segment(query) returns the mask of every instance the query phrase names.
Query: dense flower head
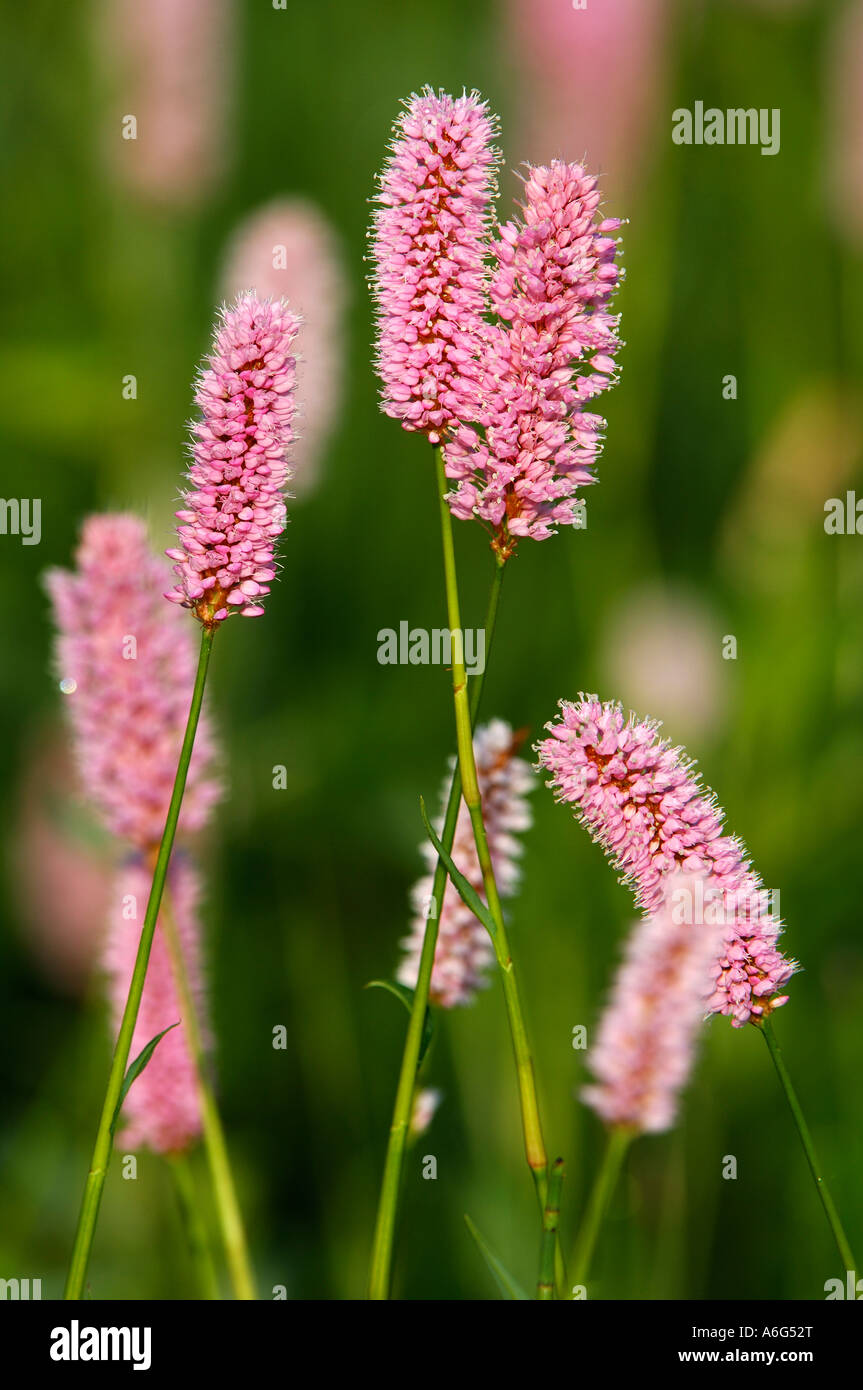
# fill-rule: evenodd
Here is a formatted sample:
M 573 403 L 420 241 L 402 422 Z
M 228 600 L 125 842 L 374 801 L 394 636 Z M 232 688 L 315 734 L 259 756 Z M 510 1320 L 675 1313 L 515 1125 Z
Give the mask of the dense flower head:
M 201 969 L 201 933 L 198 910 L 200 887 L 197 871 L 189 859 L 180 853 L 172 858 L 165 895 L 153 939 L 147 974 L 129 1056 L 134 1059 L 158 1033 L 171 1028 L 159 1042 L 146 1068 L 135 1079 L 124 1102 L 118 1142 L 128 1149 L 146 1147 L 158 1153 L 175 1153 L 185 1149 L 201 1135 L 201 1117 L 193 1059 L 190 1050 L 169 947 L 164 932 L 165 915 L 170 912 L 183 955 L 185 970 L 203 1038 L 210 1036 L 202 1017 L 204 998 Z M 132 977 L 153 871 L 143 859 L 135 858 L 119 870 L 104 951 L 104 962 L 109 981 L 114 1032 L 119 1030 Z
M 261 603 L 275 575 L 275 544 L 287 522 L 284 488 L 289 476 L 286 452 L 292 441 L 296 375 L 293 348 L 300 322 L 284 301 L 261 301 L 253 294 L 243 294 L 223 312 L 212 351 L 199 377 L 195 398 L 202 417 L 191 426 L 195 437 L 188 475 L 191 486 L 182 496 L 183 508 L 177 512 L 180 547 L 168 551 L 179 581 L 166 597 L 191 609 L 208 626 L 222 621 L 233 612 L 255 617 L 265 612 Z
M 485 828 L 500 897 L 513 897 L 519 882 L 518 859 L 523 849 L 517 835 L 530 827 L 531 815 L 527 797 L 534 785 L 528 763 L 516 755 L 522 739 L 504 720 L 494 720 L 474 732 L 474 750 Z M 439 912 L 439 931 L 430 990 L 431 1001 L 446 1008 L 471 1003 L 477 991 L 487 983 L 485 972 L 495 958 L 486 929 L 448 883 Z M 410 934 L 402 943 L 407 953 L 397 973 L 400 982 L 415 987 L 428 915 L 433 911 L 432 892 L 437 853 L 427 840 L 421 847 L 428 869 L 412 890 L 413 921 Z M 452 849 L 452 860 L 483 898 L 484 887 L 467 807 L 461 802 Z M 450 778 L 446 780 L 443 793 L 444 804 L 448 796 Z M 440 832 L 444 816 L 440 816 L 436 829 Z
M 167 565 L 150 550 L 144 523 L 125 513 L 90 516 L 84 525 L 74 571 L 51 570 L 46 578 L 58 629 L 54 661 L 72 723 L 77 767 L 84 788 L 110 832 L 142 849 L 158 845 L 163 832 L 191 700 L 197 659 L 194 632 L 181 613 L 163 602 Z M 200 720 L 180 817 L 180 828 L 192 832 L 203 827 L 220 787 L 210 772 L 214 743 L 205 707 Z
M 303 197 L 279 197 L 254 210 L 236 229 L 227 248 L 222 275 L 223 292 L 229 299 L 250 286 L 261 297 L 288 299 L 302 317 L 303 352 L 297 358 L 297 437 L 291 451 L 293 491 L 298 495 L 307 493 L 317 480 L 319 464 L 329 438 L 341 415 L 346 334 L 344 321 L 348 290 L 342 247 L 332 225 L 321 209 Z
M 383 385 L 382 408 L 409 430 L 425 432 L 435 444 L 443 431 L 470 408 L 475 395 L 475 360 L 479 350 L 487 302 L 486 257 L 490 207 L 494 194 L 498 156 L 493 144 L 496 124 L 476 92 L 456 98 L 427 89 L 409 100 L 397 124 L 389 158 L 381 176 L 372 233 L 373 288 L 377 309 L 377 366 Z
M 586 1061 L 595 1081 L 581 1092 L 583 1098 L 607 1124 L 625 1126 L 641 1133 L 667 1131 L 674 1123 L 679 1095 L 691 1072 L 698 1032 L 708 1009 L 719 946 L 719 928 L 689 925 L 673 908 L 668 895 L 656 913 L 645 917 L 633 927 L 608 1003 L 600 1019 L 595 1043 L 588 1051 Z M 695 891 L 682 874 L 673 874 L 666 880 L 688 893 Z
M 547 539 L 557 524 L 584 525 L 583 502 L 576 497 L 579 488 L 595 481 L 594 466 L 600 450 L 604 420 L 588 408 L 592 399 L 614 382 L 617 321 L 606 308 L 621 275 L 616 260 L 618 219 L 598 219 L 600 196 L 596 181 L 580 165 L 555 161 L 548 167 L 528 166 L 521 220 L 503 224 L 493 247 L 495 263 L 490 299 L 498 321 L 485 326 L 475 408 L 460 411 L 460 425 L 445 445 L 446 475 L 457 484 L 449 499 L 454 514 L 462 519 L 477 516 L 495 530 L 495 548 L 506 557 L 520 538 Z
M 783 925 L 772 913 L 770 897 L 749 862 L 744 844 L 737 838 L 723 833 L 723 815 L 712 792 L 704 788 L 692 763 L 680 748 L 661 738 L 657 722 L 625 716 L 619 702 L 600 703 L 595 696 L 581 696 L 577 703 L 561 702 L 561 718 L 547 726 L 550 735 L 538 744 L 539 766 L 547 770 L 558 799 L 573 805 L 580 820 L 634 892 L 639 906 L 649 913 L 657 912 L 665 899 L 667 875 L 680 871 L 702 880 L 702 916 L 722 918 L 724 929 L 722 949 L 716 964 L 715 987 L 709 1003 L 710 1011 L 730 1015 L 735 1026 L 762 1019 L 787 998 L 778 992 L 797 967 L 780 953 L 777 943 Z

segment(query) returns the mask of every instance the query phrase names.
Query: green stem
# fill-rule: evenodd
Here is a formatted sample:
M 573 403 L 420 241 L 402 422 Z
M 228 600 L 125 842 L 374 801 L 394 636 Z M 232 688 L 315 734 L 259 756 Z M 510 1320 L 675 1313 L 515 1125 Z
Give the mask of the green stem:
M 551 1169 L 548 1186 L 548 1192 L 543 1217 L 543 1228 L 537 1296 L 539 1301 L 550 1301 L 554 1299 L 555 1261 L 555 1252 L 557 1248 L 561 1193 L 564 1176 L 564 1163 L 562 1159 L 557 1159 Z
M 453 691 L 459 762 L 464 800 L 469 813 L 487 904 L 496 929 L 492 940 L 501 975 L 516 1064 L 526 1158 L 533 1177 L 541 1215 L 545 1210 L 548 1182 L 548 1165 L 540 1118 L 533 1065 L 515 971 L 484 825 L 475 760 L 462 645 L 456 636 L 462 634 L 451 513 L 446 499 L 447 483 L 441 449 L 437 446 L 435 453 L 449 628 L 453 635 Z M 558 1244 L 558 1282 L 566 1281 Z
M 621 1127 L 615 1127 L 610 1131 L 606 1150 L 590 1196 L 577 1241 L 574 1259 L 573 1280 L 576 1286 L 585 1285 L 600 1228 L 619 1175 L 623 1160 L 633 1136 L 632 1131 Z
M 194 1175 L 191 1168 L 188 1154 L 181 1153 L 173 1156 L 168 1160 L 174 1179 L 185 1233 L 202 1298 L 206 1300 L 218 1300 L 220 1296 L 217 1276 L 213 1263 L 205 1223 L 199 1205 Z
M 442 860 L 438 860 L 433 883 L 431 904 L 427 921 L 390 1130 L 375 1229 L 369 1277 L 369 1299 L 384 1300 L 389 1297 L 395 1232 L 402 1176 L 425 1018 L 427 1010 L 438 932 L 440 911 L 446 890 L 447 874 Z M 485 668 L 472 679 L 470 718 L 474 721 L 478 711 L 496 622 L 504 569 L 504 563 L 497 558 L 485 622 Z M 452 847 L 461 797 L 461 778 L 457 762 L 450 788 L 440 840 L 448 852 Z
M 214 628 L 203 627 L 200 652 L 189 714 L 164 831 L 159 847 L 136 960 L 113 1057 L 91 1162 L 84 1190 L 65 1293 L 66 1300 L 76 1300 L 83 1297 L 88 1266 L 112 1147 L 113 1129 L 144 985 L 150 952 L 182 801 L 201 708 L 214 635 Z
M 810 1132 L 772 1027 L 771 1020 L 767 1019 L 758 1025 L 764 1037 L 794 1119 L 808 1164 L 821 1202 L 846 1271 L 852 1271 L 858 1268 L 827 1183 L 822 1174 L 818 1157 Z
M 233 1289 L 237 1300 L 254 1300 L 256 1295 L 244 1227 L 235 1188 L 223 1126 L 207 1071 L 207 1060 L 176 922 L 171 909 L 169 894 L 165 893 L 165 905 L 160 920 L 171 958 L 174 976 L 183 1014 L 182 1023 L 194 1066 L 196 1085 L 201 1113 L 204 1141 L 218 1221 Z

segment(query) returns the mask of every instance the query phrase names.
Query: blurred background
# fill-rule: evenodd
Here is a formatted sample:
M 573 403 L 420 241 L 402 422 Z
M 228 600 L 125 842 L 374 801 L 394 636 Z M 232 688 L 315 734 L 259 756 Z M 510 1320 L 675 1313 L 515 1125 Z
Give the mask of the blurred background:
M 231 624 L 217 646 L 210 688 L 231 790 L 208 837 L 205 918 L 220 1097 L 264 1297 L 360 1298 L 407 1015 L 393 998 L 362 986 L 395 970 L 420 862 L 419 794 L 435 800 L 453 744 L 449 674 L 443 668 L 378 665 L 378 629 L 444 623 L 435 487 L 427 448 L 378 412 L 365 252 L 371 198 L 400 100 L 424 85 L 481 90 L 502 119 L 501 217 L 510 215 L 520 160 L 581 159 L 601 173 L 607 213 L 625 217 L 621 383 L 600 403 L 609 427 L 585 530 L 522 546 L 508 571 L 483 710 L 539 734 L 561 698 L 592 690 L 662 719 L 698 762 L 769 887 L 780 889 L 786 949 L 805 965 L 775 1023 L 851 1238 L 863 1244 L 863 974 L 859 882 L 863 770 L 863 539 L 824 533 L 824 503 L 861 485 L 863 282 L 863 3 L 810 0 L 551 0 L 287 3 L 186 0 L 58 6 L 37 0 L 6 16 L 4 326 L 0 355 L 5 497 L 42 498 L 41 544 L 1 536 L 4 838 L 0 964 L 0 1277 L 43 1278 L 43 1297 L 60 1296 L 110 1054 L 98 952 L 111 849 L 76 798 L 41 572 L 71 560 L 81 519 L 92 510 L 133 509 L 147 518 L 155 547 L 169 545 L 196 365 L 208 345 L 215 306 L 246 278 L 289 295 L 307 317 L 306 420 L 281 576 L 262 622 Z M 636 1144 L 597 1253 L 595 1293 L 617 1298 L 818 1298 L 839 1265 L 762 1039 L 714 1019 L 675 1132 Z M 496 982 L 473 1007 L 442 1016 L 426 1077 L 444 1100 L 409 1159 L 395 1289 L 402 1298 L 482 1299 L 496 1294 L 462 1220 L 466 1211 L 525 1285 L 536 1279 L 536 1228 L 502 1000 Z M 599 1122 L 576 1098 L 585 1070 L 571 1030 L 595 1023 L 632 917 L 631 895 L 537 779 L 521 892 L 509 910 L 552 1152 L 567 1158 L 564 1228 L 568 1243 L 604 1140 Z M 159 1158 L 142 1153 L 135 1183 L 111 1167 L 90 1275 L 94 1298 L 192 1298 L 196 1291 L 169 1174 Z M 781 109 L 781 151 L 672 144 L 671 112 L 704 105 Z M 481 624 L 491 563 L 483 530 L 456 525 L 464 623 Z M 437 1157 L 437 1180 L 422 1179 L 423 1156 Z M 737 1157 L 737 1180 L 722 1179 L 725 1156 Z

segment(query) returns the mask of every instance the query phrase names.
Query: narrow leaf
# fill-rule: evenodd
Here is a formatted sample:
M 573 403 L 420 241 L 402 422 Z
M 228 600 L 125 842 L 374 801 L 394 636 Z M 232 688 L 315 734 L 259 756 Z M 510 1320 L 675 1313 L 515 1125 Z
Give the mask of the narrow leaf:
M 486 905 L 475 889 L 456 866 L 449 853 L 445 849 L 432 828 L 427 815 L 424 801 L 421 797 L 421 809 L 423 821 L 429 838 L 439 857 L 445 865 L 448 875 L 463 901 L 485 927 L 494 940 L 496 934 L 495 923 Z
M 132 1084 L 148 1065 L 158 1044 L 167 1032 L 180 1025 L 178 1021 L 163 1030 L 150 1040 L 130 1065 L 125 1075 L 122 1087 L 111 1125 L 111 1133 L 113 1134 L 125 1099 Z
M 513 1301 L 531 1301 L 526 1293 L 492 1250 L 469 1216 L 465 1214 L 466 1224 L 498 1288 L 505 1299 Z
M 409 1014 L 412 1014 L 415 991 L 408 987 L 390 980 L 375 979 L 369 982 L 364 988 L 380 988 L 389 992 L 403 1003 Z M 434 1030 L 434 1023 L 430 1009 L 426 1007 L 422 1037 L 418 1061 L 418 1066 L 422 1063 L 432 1039 Z

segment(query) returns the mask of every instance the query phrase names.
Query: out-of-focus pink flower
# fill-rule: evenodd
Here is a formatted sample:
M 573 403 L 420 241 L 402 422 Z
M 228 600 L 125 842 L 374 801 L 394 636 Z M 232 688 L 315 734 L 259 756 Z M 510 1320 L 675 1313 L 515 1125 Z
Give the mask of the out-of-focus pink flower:
M 592 482 L 604 420 L 584 407 L 614 381 L 617 320 L 606 311 L 620 274 L 616 261 L 618 219 L 597 220 L 600 196 L 595 180 L 579 166 L 555 162 L 548 167 L 528 167 L 521 223 L 505 223 L 494 245 L 496 267 L 491 286 L 491 301 L 500 321 L 484 329 L 478 399 L 473 413 L 461 406 L 461 426 L 445 446 L 446 474 L 458 484 L 449 502 L 457 517 L 477 516 L 495 529 L 494 548 L 506 559 L 519 537 L 546 539 L 558 524 L 584 524 L 577 488 Z
M 695 593 L 642 587 L 627 594 L 605 623 L 603 665 L 608 675 L 608 686 L 620 692 L 624 702 L 632 708 L 649 708 L 684 737 L 706 736 L 715 730 L 724 715 L 728 681 L 728 664 L 723 658 L 723 634 L 712 611 Z
M 72 723 L 76 760 L 83 787 L 112 834 L 142 849 L 158 845 L 164 828 L 192 694 L 196 664 L 194 632 L 179 612 L 163 602 L 167 566 L 150 550 L 143 522 L 129 514 L 92 515 L 84 524 L 74 571 L 51 570 L 46 578 L 58 629 L 55 664 Z M 184 831 L 201 830 L 220 789 L 210 770 L 214 744 L 205 708 L 199 726 L 179 823 Z
M 442 905 L 433 904 L 432 893 L 437 854 L 428 840 L 421 847 L 428 871 L 412 889 L 413 919 L 411 933 L 402 943 L 407 953 L 398 971 L 398 980 L 415 988 L 427 919 L 439 906 L 439 931 L 429 996 L 433 1002 L 445 1008 L 471 1003 L 477 991 L 488 983 L 484 972 L 495 959 L 487 931 L 448 883 Z M 516 755 L 521 739 L 505 721 L 495 720 L 475 730 L 474 749 L 485 827 L 500 897 L 513 897 L 519 882 L 518 860 L 523 848 L 516 835 L 528 829 L 532 821 L 527 796 L 534 788 L 529 766 Z M 461 802 L 452 849 L 453 861 L 481 896 L 485 894 L 468 811 Z M 442 793 L 444 802 L 449 794 L 449 778 Z M 435 829 L 442 830 L 442 815 Z
M 723 833 L 723 813 L 682 749 L 659 737 L 657 722 L 625 717 L 618 702 L 600 703 L 595 696 L 582 696 L 577 703 L 562 702 L 560 720 L 547 726 L 550 735 L 536 746 L 540 767 L 547 770 L 558 800 L 567 802 L 635 894 L 639 906 L 652 915 L 661 908 L 667 889 L 667 876 L 678 871 L 704 880 L 712 895 L 720 897 L 725 934 L 709 1010 L 731 1016 L 734 1026 L 763 1019 L 787 998 L 778 992 L 797 967 L 783 956 L 776 945 L 783 926 L 770 912 L 769 897 L 759 876 L 752 870 L 742 841 Z
M 201 970 L 200 929 L 198 911 L 200 888 L 197 872 L 186 857 L 179 853 L 172 858 L 165 895 L 153 940 L 148 969 L 130 1053 L 133 1060 L 156 1035 L 178 1022 L 159 1042 L 149 1062 L 130 1087 L 121 1113 L 125 1126 L 116 1141 L 127 1149 L 145 1147 L 162 1154 L 182 1151 L 197 1139 L 201 1131 L 201 1116 L 194 1068 L 168 944 L 163 925 L 169 912 L 178 937 L 202 1036 L 209 1038 L 203 1012 L 205 1002 Z M 114 1032 L 119 1029 L 131 981 L 152 878 L 151 867 L 137 859 L 126 864 L 118 875 L 105 949 L 105 966 L 109 977 Z
M 165 596 L 191 609 L 208 626 L 221 622 L 234 611 L 248 617 L 264 614 L 261 602 L 275 576 L 275 545 L 287 522 L 284 488 L 290 475 L 286 453 L 293 439 L 296 374 L 293 347 L 300 321 L 282 301 L 262 301 L 252 294 L 245 294 L 223 312 L 211 354 L 199 377 L 195 398 L 202 417 L 192 425 L 195 440 L 182 509 L 176 513 L 181 546 L 167 551 L 180 582 Z
M 84 990 L 95 962 L 111 892 L 111 872 L 98 842 L 98 832 L 91 825 L 89 834 L 81 825 L 80 808 L 75 802 L 75 771 L 61 742 L 52 734 L 26 762 L 16 827 L 10 845 L 10 867 L 22 925 L 22 937 L 46 978 L 57 988 L 74 995 Z
M 604 188 L 615 199 L 628 195 L 647 167 L 656 118 L 660 114 L 665 50 L 670 29 L 668 0 L 590 0 L 585 8 L 576 9 L 569 0 L 508 0 L 510 56 L 518 78 L 517 99 L 519 121 L 516 148 L 517 159 L 588 159 L 601 172 Z
M 437 1088 L 420 1088 L 415 1095 L 409 1129 L 409 1139 L 416 1139 L 428 1130 L 430 1126 L 443 1097 L 442 1091 Z
M 690 894 L 695 886 L 682 875 L 670 875 L 666 881 L 669 895 L 655 914 L 644 918 L 634 926 L 607 1005 L 601 1017 L 595 1044 L 588 1050 L 586 1062 L 596 1081 L 582 1090 L 582 1098 L 609 1125 L 628 1127 L 640 1133 L 659 1132 L 673 1127 L 679 1096 L 692 1071 L 697 1035 L 708 1008 L 720 940 L 719 928 L 682 922 L 671 906 L 670 891 L 678 887 Z
M 838 16 L 828 42 L 825 81 L 829 115 L 825 128 L 824 156 L 829 182 L 828 194 L 833 207 L 835 223 L 842 235 L 863 239 L 863 0 L 852 0 Z
M 342 249 L 331 223 L 317 206 L 304 198 L 286 197 L 273 200 L 253 212 L 237 228 L 227 248 L 222 277 L 223 294 L 230 300 L 245 289 L 253 289 L 260 298 L 287 299 L 302 317 L 303 352 L 297 357 L 297 437 L 291 452 L 293 490 L 299 494 L 306 493 L 316 481 L 319 461 L 341 412 L 346 332 L 344 323 L 348 292 Z
M 111 161 L 119 179 L 143 196 L 157 202 L 182 206 L 195 204 L 209 192 L 227 163 L 229 94 L 233 83 L 232 0 L 149 0 L 145 6 L 134 0 L 103 0 L 99 36 L 112 93 Z M 135 138 L 122 135 L 130 116 L 136 121 Z
M 427 89 L 410 99 L 396 127 L 390 157 L 381 176 L 371 241 L 374 266 L 372 285 L 377 308 L 377 367 L 383 384 L 382 409 L 407 429 L 424 432 L 436 444 L 443 430 L 469 410 L 486 302 L 485 258 L 496 171 L 495 124 L 477 93 L 455 98 Z

